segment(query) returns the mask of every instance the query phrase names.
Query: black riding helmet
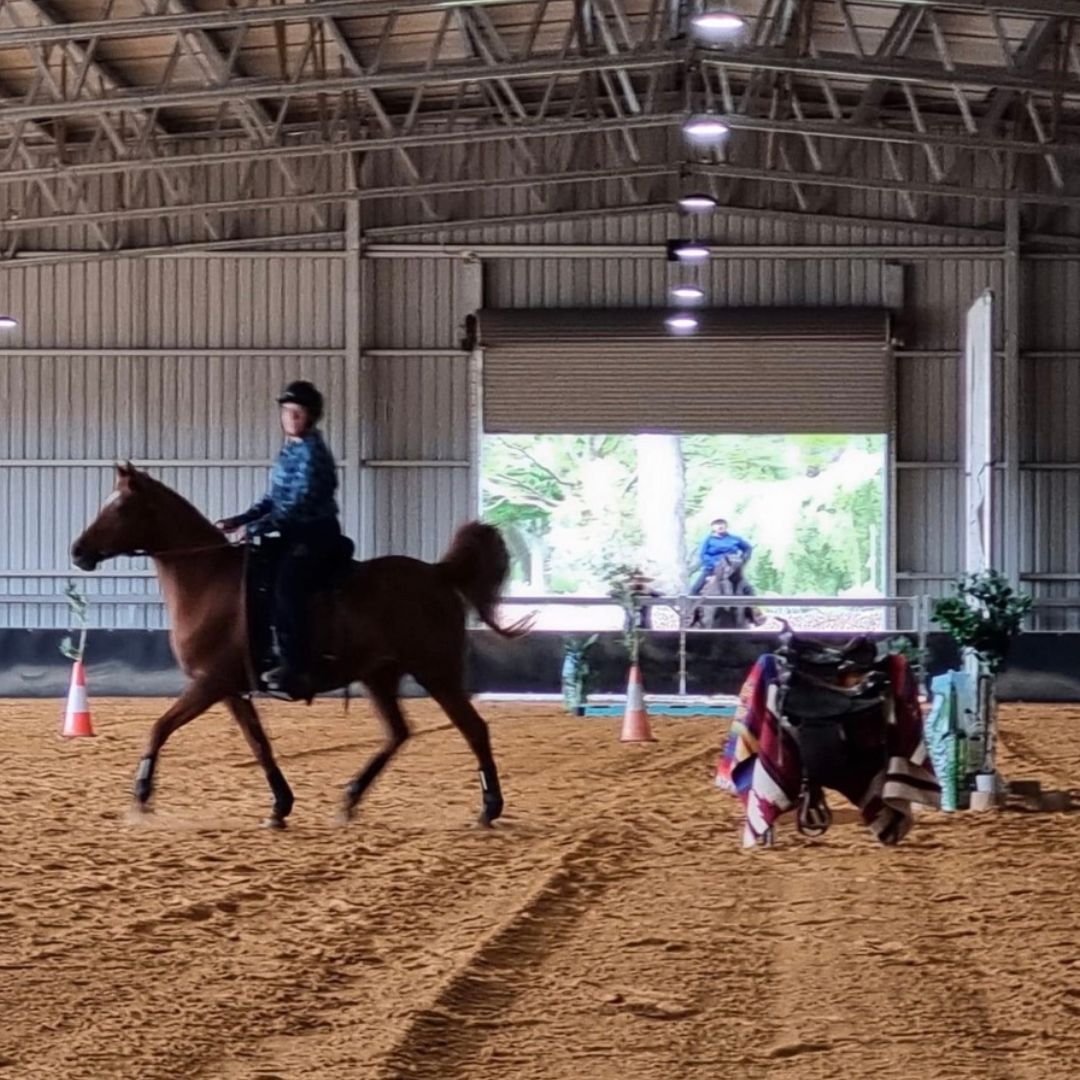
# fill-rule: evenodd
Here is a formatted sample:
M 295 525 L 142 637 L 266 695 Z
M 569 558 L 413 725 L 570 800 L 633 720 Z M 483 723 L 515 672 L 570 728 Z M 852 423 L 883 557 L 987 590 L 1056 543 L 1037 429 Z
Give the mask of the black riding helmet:
M 317 423 L 322 417 L 324 405 L 324 400 L 322 395 L 312 383 L 299 379 L 288 384 L 277 399 L 278 405 L 289 404 L 298 404 L 308 412 L 312 424 Z

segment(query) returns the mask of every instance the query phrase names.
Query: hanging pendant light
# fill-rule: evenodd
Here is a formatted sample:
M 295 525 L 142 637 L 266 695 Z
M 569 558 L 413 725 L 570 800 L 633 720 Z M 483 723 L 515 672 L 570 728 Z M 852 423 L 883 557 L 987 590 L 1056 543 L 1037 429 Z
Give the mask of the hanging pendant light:
M 716 198 L 708 194 L 702 193 L 689 193 L 679 197 L 679 207 L 685 211 L 695 213 L 703 213 L 715 210 L 718 204 Z
M 702 37 L 725 39 L 735 37 L 746 29 L 746 20 L 741 16 L 733 12 L 720 9 L 701 13 L 691 19 L 691 26 Z
M 708 259 L 711 253 L 709 247 L 696 241 L 686 241 L 673 246 L 673 254 L 678 261 L 693 263 L 702 262 Z
M 700 114 L 691 117 L 683 124 L 682 131 L 686 137 L 697 142 L 715 143 L 723 139 L 729 133 L 730 129 L 719 117 L 709 114 Z
M 703 289 L 696 285 L 687 283 L 674 286 L 670 291 L 671 298 L 684 303 L 694 303 L 699 302 L 704 299 L 705 293 Z
M 698 327 L 698 321 L 696 317 L 690 314 L 683 312 L 678 312 L 666 318 L 665 323 L 669 330 L 675 333 L 685 334 L 694 332 Z

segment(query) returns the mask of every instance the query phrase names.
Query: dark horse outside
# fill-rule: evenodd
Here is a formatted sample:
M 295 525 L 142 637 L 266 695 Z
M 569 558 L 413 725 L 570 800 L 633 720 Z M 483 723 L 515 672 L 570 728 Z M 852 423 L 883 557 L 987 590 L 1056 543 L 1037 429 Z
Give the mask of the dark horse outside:
M 313 596 L 311 612 L 313 675 L 318 693 L 336 690 L 357 681 L 365 683 L 387 730 L 387 743 L 346 786 L 343 814 L 350 818 L 363 794 L 411 734 L 397 698 L 400 681 L 407 673 L 428 691 L 467 740 L 479 763 L 483 807 L 479 821 L 487 826 L 502 814 L 503 799 L 486 723 L 474 708 L 464 687 L 466 607 L 471 607 L 484 623 L 503 636 L 514 637 L 526 632 L 525 621 L 505 629 L 497 623 L 496 608 L 510 563 L 502 536 L 492 527 L 474 521 L 460 528 L 443 560 L 435 564 L 394 555 L 352 564 L 338 589 Z M 94 521 L 72 546 L 74 564 L 87 572 L 115 556 L 143 554 L 152 557 L 170 617 L 170 641 L 176 660 L 191 682 L 170 709 L 154 723 L 135 781 L 136 807 L 146 809 L 152 795 L 157 758 L 171 734 L 218 703 L 224 702 L 263 769 L 274 798 L 268 826 L 283 828 L 294 803 L 293 793 L 275 761 L 272 747 L 249 695 L 253 685 L 245 595 L 245 550 L 232 544 L 185 499 L 145 473 L 126 465 L 117 467 L 117 485 Z
M 700 595 L 707 597 L 738 596 L 753 596 L 754 591 L 741 572 L 744 562 L 741 554 L 733 552 L 720 558 L 715 569 L 704 584 Z M 759 621 L 756 611 L 750 607 L 716 606 L 708 608 L 702 607 L 695 608 L 690 626 L 705 628 L 711 623 L 711 629 L 740 629 L 756 625 Z

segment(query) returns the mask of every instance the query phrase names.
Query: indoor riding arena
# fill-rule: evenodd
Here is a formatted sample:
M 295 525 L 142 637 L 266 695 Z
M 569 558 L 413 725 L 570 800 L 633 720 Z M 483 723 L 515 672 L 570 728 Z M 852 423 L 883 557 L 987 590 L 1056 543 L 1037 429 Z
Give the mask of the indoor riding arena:
M 15 1080 L 579 1080 L 1039 1080 L 1080 1075 L 1080 122 L 1080 6 L 1054 0 L 0 0 L 0 1078 Z M 295 680 L 272 693 L 275 661 Z

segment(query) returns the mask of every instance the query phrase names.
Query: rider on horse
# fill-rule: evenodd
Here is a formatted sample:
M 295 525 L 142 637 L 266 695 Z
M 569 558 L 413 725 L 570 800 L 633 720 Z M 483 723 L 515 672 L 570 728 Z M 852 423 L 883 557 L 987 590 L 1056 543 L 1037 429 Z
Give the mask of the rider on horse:
M 728 532 L 728 521 L 719 517 L 711 522 L 710 533 L 702 543 L 699 553 L 700 568 L 689 590 L 689 595 L 695 596 L 700 594 L 708 578 L 714 574 L 719 564 L 727 555 L 738 553 L 742 559 L 732 576 L 732 583 L 737 585 L 742 576 L 742 567 L 749 561 L 753 548 L 744 538 Z
M 323 396 L 309 381 L 292 381 L 278 398 L 285 441 L 272 468 L 269 492 L 246 512 L 216 523 L 227 534 L 245 527 L 249 537 L 280 533 L 280 556 L 277 562 L 274 595 L 274 620 L 280 663 L 263 675 L 267 688 L 295 698 L 310 697 L 310 664 L 306 636 L 306 609 L 328 562 L 332 561 L 341 536 L 336 500 L 337 476 L 334 459 L 317 427 L 323 413 Z

